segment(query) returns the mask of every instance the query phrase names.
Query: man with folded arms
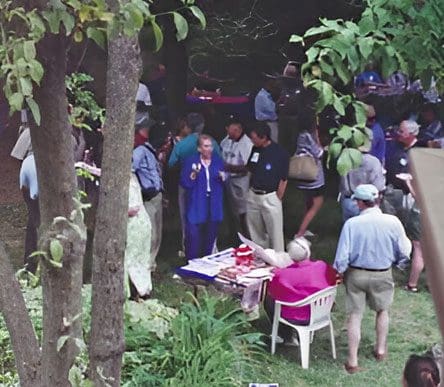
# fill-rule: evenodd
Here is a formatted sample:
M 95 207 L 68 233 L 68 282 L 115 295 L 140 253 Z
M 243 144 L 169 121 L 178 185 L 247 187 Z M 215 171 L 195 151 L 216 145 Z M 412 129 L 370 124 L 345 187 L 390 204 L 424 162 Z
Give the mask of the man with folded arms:
M 394 284 L 391 269 L 392 264 L 398 265 L 409 257 L 411 250 L 411 244 L 399 219 L 393 215 L 383 214 L 379 207 L 379 193 L 377 188 L 370 184 L 362 184 L 357 187 L 351 199 L 356 200 L 361 214 L 347 220 L 342 229 L 333 266 L 339 273 L 344 275 L 344 282 L 346 289 L 346 310 L 348 317 L 347 327 L 348 335 L 348 359 L 344 366 L 347 372 L 352 373 L 362 371 L 358 364 L 358 351 L 361 334 L 361 322 L 367 301 L 370 308 L 376 312 L 376 344 L 373 351 L 373 355 L 377 361 L 385 360 L 387 353 L 387 337 L 389 325 L 389 316 L 388 311 L 393 300 Z

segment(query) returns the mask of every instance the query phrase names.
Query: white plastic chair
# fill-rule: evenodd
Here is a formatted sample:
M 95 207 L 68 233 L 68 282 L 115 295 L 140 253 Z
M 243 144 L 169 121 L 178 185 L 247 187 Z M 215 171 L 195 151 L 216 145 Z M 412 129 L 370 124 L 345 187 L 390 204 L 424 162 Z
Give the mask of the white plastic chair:
M 309 369 L 309 362 L 310 344 L 313 340 L 314 332 L 327 326 L 330 328 L 330 334 L 333 359 L 336 359 L 336 353 L 334 331 L 330 313 L 336 297 L 336 286 L 331 286 L 315 293 L 299 301 L 291 303 L 276 300 L 275 305 L 272 329 L 271 342 L 271 353 L 275 354 L 276 341 L 279 323 L 289 326 L 298 332 L 301 356 L 302 369 Z M 281 317 L 281 306 L 298 307 L 306 306 L 310 304 L 310 321 L 309 325 L 296 325 L 287 321 Z

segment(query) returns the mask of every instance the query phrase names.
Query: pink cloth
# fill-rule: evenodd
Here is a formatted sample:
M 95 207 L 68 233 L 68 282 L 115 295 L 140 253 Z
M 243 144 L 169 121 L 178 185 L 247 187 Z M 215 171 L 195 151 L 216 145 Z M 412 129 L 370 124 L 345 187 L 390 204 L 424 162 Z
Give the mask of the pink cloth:
M 287 302 L 295 302 L 301 300 L 314 293 L 325 288 L 336 284 L 336 271 L 329 265 L 323 261 L 304 260 L 293 264 L 283 269 L 276 269 L 273 278 L 268 287 L 268 294 L 275 300 Z M 286 319 L 306 321 L 310 319 L 310 307 L 308 306 L 298 308 L 282 306 L 282 317 Z

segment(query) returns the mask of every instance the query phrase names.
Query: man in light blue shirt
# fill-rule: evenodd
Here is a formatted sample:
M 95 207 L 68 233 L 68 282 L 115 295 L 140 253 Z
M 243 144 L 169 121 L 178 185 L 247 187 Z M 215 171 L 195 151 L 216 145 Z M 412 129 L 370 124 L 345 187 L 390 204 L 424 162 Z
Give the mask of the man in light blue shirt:
M 347 324 L 349 353 L 348 360 L 344 365 L 347 372 L 354 373 L 361 370 L 358 365 L 358 351 L 360 339 L 360 332 L 362 316 L 367 302 L 370 308 L 376 312 L 376 343 L 373 354 L 377 361 L 385 360 L 387 353 L 387 338 L 389 323 L 388 310 L 393 300 L 394 286 L 391 270 L 392 264 L 398 264 L 409 257 L 411 250 L 411 244 L 399 219 L 392 215 L 385 214 L 378 208 L 379 194 L 378 188 L 370 184 L 361 184 L 355 190 L 351 198 L 356 200 L 361 214 L 347 220 L 342 229 L 333 266 L 340 274 L 344 274 L 344 282 L 346 289 L 346 308 L 348 316 Z
M 271 132 L 271 138 L 274 142 L 278 143 L 278 126 L 277 122 L 278 118 L 275 101 L 273 97 L 277 92 L 276 81 L 273 79 L 268 79 L 265 84 L 263 88 L 259 91 L 255 98 L 255 116 L 256 120 L 261 121 L 265 121 L 269 125 Z

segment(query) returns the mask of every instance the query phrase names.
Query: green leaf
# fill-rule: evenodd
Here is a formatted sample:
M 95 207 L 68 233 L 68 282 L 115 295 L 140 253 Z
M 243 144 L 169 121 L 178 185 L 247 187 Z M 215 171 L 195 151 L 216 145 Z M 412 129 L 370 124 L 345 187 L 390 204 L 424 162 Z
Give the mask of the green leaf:
M 334 142 L 330 144 L 328 150 L 329 156 L 335 159 L 338 157 L 343 147 L 342 143 Z
M 351 127 L 346 125 L 342 125 L 338 131 L 337 133 L 337 137 L 341 138 L 345 142 L 351 139 L 352 135 L 352 129 Z
M 367 15 L 363 17 L 362 17 L 358 24 L 360 31 L 361 35 L 366 35 L 376 29 L 375 23 L 373 17 L 373 15 Z
M 151 23 L 153 31 L 153 33 L 155 41 L 155 49 L 154 51 L 156 52 L 162 47 L 163 43 L 163 33 L 161 29 L 157 23 L 154 18 L 152 20 L 151 18 Z
M 373 44 L 374 42 L 372 38 L 367 37 L 367 38 L 360 39 L 358 40 L 358 44 L 359 50 L 364 59 L 368 59 L 368 58 L 371 54 L 373 50 Z
M 359 68 L 360 64 L 360 62 L 357 50 L 356 49 L 354 46 L 350 46 L 348 51 L 347 54 L 347 56 L 349 64 L 349 68 L 354 72 Z
M 26 100 L 26 102 L 31 111 L 32 114 L 35 122 L 37 126 L 40 126 L 41 122 L 41 116 L 39 107 L 33 98 L 27 97 Z
M 19 92 L 15 92 L 10 96 L 8 100 L 11 107 L 13 111 L 18 111 L 22 109 L 23 103 L 24 98 L 22 93 Z
M 355 111 L 356 126 L 364 128 L 367 120 L 365 105 L 361 102 L 353 102 L 353 107 Z
M 50 252 L 52 259 L 56 262 L 61 262 L 63 255 L 63 247 L 58 239 L 52 239 L 50 243 Z
M 99 46 L 104 49 L 105 47 L 105 33 L 101 30 L 98 29 L 94 27 L 88 27 L 86 31 L 86 34 L 88 38 L 92 40 Z
M 19 58 L 16 63 L 16 66 L 18 77 L 25 77 L 28 73 L 28 64 L 25 60 L 24 58 Z
M 28 63 L 29 67 L 29 75 L 31 76 L 32 80 L 38 84 L 40 84 L 40 82 L 44 74 L 44 69 L 40 62 L 34 59 Z
M 69 13 L 65 11 L 62 11 L 60 15 L 61 20 L 65 28 L 66 34 L 66 36 L 70 35 L 75 25 L 75 20 L 73 16 Z
M 51 259 L 50 258 L 49 263 L 54 267 L 60 269 L 64 266 L 63 265 L 61 262 L 57 262 Z
M 25 41 L 23 45 L 24 58 L 29 62 L 30 60 L 35 59 L 36 55 L 36 50 L 34 41 Z
M 354 129 L 353 131 L 352 140 L 353 146 L 358 147 L 362 146 L 364 144 L 365 140 L 366 137 L 362 131 L 358 129 Z
M 19 78 L 19 85 L 20 83 L 21 92 L 23 95 L 24 96 L 32 96 L 33 89 L 32 82 L 29 78 L 21 77 L 23 78 Z
M 51 11 L 43 11 L 42 14 L 45 20 L 47 21 L 50 28 L 50 32 L 56 35 L 59 31 L 60 20 L 58 16 L 55 12 Z
M 64 336 L 60 336 L 57 341 L 57 347 L 56 345 L 57 352 L 61 352 L 60 351 L 63 347 L 67 341 L 70 337 L 69 335 L 62 335 Z
M 346 67 L 343 61 L 339 55 L 334 52 L 330 52 L 330 57 L 332 61 L 333 66 L 335 69 L 336 73 L 343 83 L 345 85 L 349 83 L 351 81 L 352 77 L 350 73 Z
M 82 31 L 78 30 L 76 30 L 74 34 L 74 40 L 76 43 L 80 43 L 83 39 L 83 35 Z
M 320 51 L 321 50 L 317 47 L 313 47 L 315 46 L 312 47 L 306 51 L 307 61 L 310 63 L 314 61 L 317 57 Z
M 199 7 L 192 5 L 194 6 L 189 7 L 190 10 L 193 14 L 199 21 L 202 29 L 205 29 L 206 27 L 206 19 L 204 14 Z M 290 37 L 290 41 L 291 43 L 291 39 Z
M 352 165 L 352 169 L 355 169 L 360 167 L 362 163 L 362 154 L 359 150 L 350 148 L 347 149 Z
M 313 27 L 309 29 L 304 33 L 304 38 L 308 37 L 321 34 L 332 31 L 332 28 L 325 26 L 320 26 L 316 27 Z
M 173 16 L 176 29 L 177 30 L 176 35 L 177 40 L 180 41 L 184 40 L 187 37 L 188 33 L 188 24 L 185 18 L 180 14 L 176 12 L 173 12 Z
M 333 106 L 338 113 L 339 115 L 344 116 L 345 114 L 345 108 L 342 101 L 341 100 L 335 93 L 333 96 Z
M 294 34 L 290 36 L 289 42 L 292 43 L 304 43 L 303 37 L 299 35 Z
M 337 161 L 337 170 L 340 176 L 345 176 L 352 169 L 352 161 L 349 152 L 349 148 L 344 148 L 346 149 L 343 149 Z
M 327 74 L 332 76 L 334 75 L 334 71 L 333 67 L 324 60 L 320 60 L 319 63 L 320 67 L 322 71 L 323 72 Z
M 136 7 L 129 7 L 129 12 L 132 24 L 133 29 L 138 30 L 139 30 L 143 27 L 144 21 L 144 17 L 142 12 Z

